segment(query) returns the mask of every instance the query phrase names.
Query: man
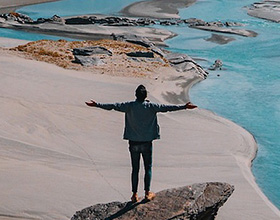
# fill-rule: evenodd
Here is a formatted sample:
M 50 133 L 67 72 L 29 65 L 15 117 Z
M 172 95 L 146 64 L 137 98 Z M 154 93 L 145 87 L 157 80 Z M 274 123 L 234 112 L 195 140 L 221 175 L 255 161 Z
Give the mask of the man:
M 163 112 L 174 111 L 186 109 L 193 109 L 197 107 L 190 102 L 183 105 L 165 105 L 152 103 L 146 100 L 147 94 L 147 90 L 143 85 L 139 85 L 135 92 L 136 100 L 128 102 L 111 104 L 105 104 L 97 103 L 92 100 L 85 104 L 91 107 L 98 107 L 107 110 L 111 110 L 113 109 L 125 113 L 125 126 L 123 138 L 129 141 L 129 149 L 131 158 L 132 170 L 131 178 L 133 194 L 131 198 L 131 202 L 138 202 L 138 197 L 137 193 L 138 189 L 139 169 L 140 160 L 141 154 L 143 158 L 145 171 L 144 181 L 145 199 L 151 200 L 155 197 L 154 193 L 150 191 L 151 178 L 152 172 L 152 141 L 160 138 L 159 130 L 159 126 L 157 122 L 157 112 Z

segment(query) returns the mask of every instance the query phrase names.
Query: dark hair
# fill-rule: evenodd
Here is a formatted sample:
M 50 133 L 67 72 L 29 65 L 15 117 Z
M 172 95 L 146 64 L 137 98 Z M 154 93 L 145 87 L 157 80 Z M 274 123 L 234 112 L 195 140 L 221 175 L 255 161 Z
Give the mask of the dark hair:
M 135 93 L 135 97 L 136 95 L 137 100 L 143 102 L 147 96 L 147 91 L 145 87 L 146 86 L 140 85 L 139 85 L 136 90 Z

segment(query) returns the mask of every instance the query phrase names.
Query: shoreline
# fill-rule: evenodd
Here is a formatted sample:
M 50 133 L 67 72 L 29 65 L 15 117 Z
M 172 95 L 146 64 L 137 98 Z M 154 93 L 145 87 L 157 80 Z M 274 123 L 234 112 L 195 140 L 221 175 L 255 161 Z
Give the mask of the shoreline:
M 245 130 L 237 125 L 236 125 L 228 120 L 215 115 L 215 114 L 208 112 L 205 110 L 201 110 L 202 112 L 200 116 L 201 117 L 212 117 L 211 121 L 212 120 L 216 120 L 221 122 L 222 123 L 231 124 L 229 125 L 235 127 L 236 131 L 242 132 L 244 133 L 240 136 L 246 135 L 245 136 L 250 139 L 250 144 L 249 148 L 253 148 L 253 150 L 247 149 L 244 155 L 239 155 L 240 152 L 234 152 L 236 153 L 235 158 L 244 178 L 247 179 L 248 182 L 255 191 L 262 199 L 267 206 L 279 217 L 279 210 L 268 200 L 254 180 L 254 177 L 251 171 L 251 163 L 254 158 L 256 155 L 257 148 L 256 144 L 252 139 L 251 134 L 247 135 L 243 134 L 249 132 Z M 233 205 L 231 201 L 232 199 L 233 201 L 232 197 L 225 205 L 225 206 L 221 208 L 217 217 L 217 219 L 224 219 L 234 211 L 234 209 L 233 209 L 228 206 Z M 161 100 L 161 98 L 159 90 L 155 90 L 157 91 L 153 91 L 154 96 L 159 100 Z M 250 155 L 250 158 L 246 157 L 246 153 Z M 261 209 L 263 204 L 259 203 L 258 203 Z M 188 91 L 188 89 L 192 86 L 190 86 L 184 91 Z M 241 192 L 238 196 L 242 197 Z M 173 86 L 171 90 L 175 90 Z M 245 190 L 242 192 L 246 194 Z M 246 210 L 245 206 L 244 208 L 244 212 Z M 251 153 L 246 152 L 248 151 Z M 272 218 L 270 219 L 273 219 L 273 215 Z M 248 200 L 251 201 L 253 200 Z M 246 218 L 249 219 L 251 218 Z

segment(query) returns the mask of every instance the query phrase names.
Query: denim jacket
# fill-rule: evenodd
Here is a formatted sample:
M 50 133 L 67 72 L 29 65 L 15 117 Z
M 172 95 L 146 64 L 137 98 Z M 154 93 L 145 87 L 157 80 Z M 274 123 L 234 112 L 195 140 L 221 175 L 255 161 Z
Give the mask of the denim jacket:
M 141 102 L 136 100 L 134 101 L 111 104 L 105 104 L 97 103 L 97 107 L 107 110 L 111 110 L 113 109 L 125 113 L 125 125 L 123 138 L 127 140 L 136 141 L 150 141 L 161 138 L 160 137 L 159 127 L 157 119 L 157 112 L 164 112 L 181 110 L 186 108 L 185 105 L 168 105 L 152 103 L 147 101 Z

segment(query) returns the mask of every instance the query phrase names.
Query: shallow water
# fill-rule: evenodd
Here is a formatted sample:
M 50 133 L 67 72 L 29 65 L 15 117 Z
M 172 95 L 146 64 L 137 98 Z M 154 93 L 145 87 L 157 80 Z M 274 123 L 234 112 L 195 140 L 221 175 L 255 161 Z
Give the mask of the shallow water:
M 195 57 L 205 58 L 208 61 L 202 63 L 206 69 L 217 59 L 222 59 L 226 70 L 218 71 L 210 71 L 209 78 L 193 87 L 190 93 L 192 101 L 199 105 L 200 107 L 209 109 L 224 117 L 228 118 L 242 126 L 252 133 L 256 138 L 259 148 L 256 160 L 254 160 L 252 169 L 258 184 L 271 201 L 280 209 L 280 193 L 279 189 L 280 175 L 280 137 L 279 133 L 280 127 L 280 37 L 280 24 L 275 23 L 251 17 L 247 15 L 243 6 L 248 5 L 256 1 L 246 0 L 239 1 L 233 0 L 207 1 L 199 1 L 195 6 L 180 11 L 181 18 L 197 17 L 209 21 L 219 20 L 224 21 L 235 21 L 245 23 L 247 29 L 255 31 L 260 34 L 256 38 L 236 37 L 236 40 L 226 45 L 219 45 L 204 40 L 210 37 L 212 33 L 198 30 L 188 30 L 185 28 L 180 28 L 180 37 L 167 41 L 172 50 L 183 52 Z M 184 46 L 182 50 L 182 41 Z M 211 13 L 215 10 L 215 14 Z
M 210 71 L 208 79 L 194 86 L 190 93 L 192 101 L 201 107 L 211 110 L 222 116 L 228 118 L 242 126 L 253 134 L 258 142 L 259 150 L 256 158 L 253 163 L 252 169 L 257 182 L 267 196 L 280 209 L 280 192 L 277 187 L 280 180 L 280 135 L 278 135 L 280 128 L 280 49 L 280 24 L 275 23 L 247 16 L 244 6 L 252 4 L 256 0 L 200 0 L 192 7 L 180 10 L 181 18 L 195 17 L 209 21 L 219 20 L 224 21 L 235 21 L 245 23 L 247 29 L 256 31 L 259 35 L 255 39 L 232 35 L 227 35 L 237 39 L 225 45 L 220 45 L 204 40 L 211 37 L 211 32 L 193 29 L 183 26 L 165 27 L 179 34 L 179 36 L 168 41 L 171 50 L 188 54 L 193 57 L 202 58 L 207 61 L 198 61 L 206 69 L 217 59 L 221 59 L 224 64 L 225 70 L 217 71 Z M 17 12 L 26 13 L 34 19 L 41 17 L 50 17 L 55 14 L 62 16 L 96 13 L 115 14 L 126 5 L 138 0 L 114 0 L 114 4 L 109 0 L 85 0 L 81 1 L 71 0 L 62 1 L 30 6 L 22 8 Z M 0 36 L 32 40 L 47 38 L 43 35 L 0 29 Z M 62 37 L 46 37 L 50 39 L 57 39 Z
M 20 13 L 26 14 L 32 18 L 33 20 L 37 20 L 39 18 L 49 18 L 54 15 L 58 15 L 62 17 L 79 15 L 92 14 L 97 14 L 118 15 L 120 10 L 126 6 L 134 2 L 137 2 L 138 0 L 84 0 L 64 0 L 60 1 L 46 3 L 33 5 L 22 7 L 16 11 Z M 28 32 L 19 31 L 11 30 L 0 28 L 0 37 L 14 38 L 18 39 L 29 40 L 36 40 L 45 39 L 56 40 L 60 39 L 73 40 L 77 40 L 64 37 L 59 37 L 47 35 L 36 34 Z
M 136 2 L 139 0 L 81 0 L 65 0 L 59 1 L 54 2 L 35 5 L 24 7 L 17 11 L 21 13 L 27 14 L 34 19 L 42 17 L 47 18 L 45 17 L 50 17 L 54 15 L 65 16 L 81 15 L 92 14 L 118 14 L 119 11 L 126 6 L 134 2 Z

